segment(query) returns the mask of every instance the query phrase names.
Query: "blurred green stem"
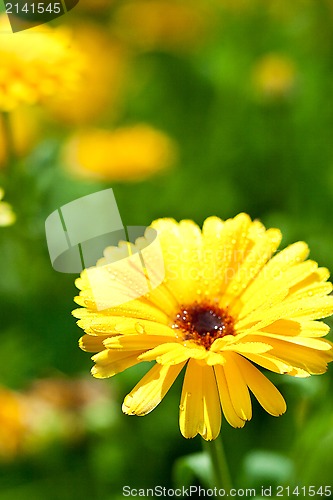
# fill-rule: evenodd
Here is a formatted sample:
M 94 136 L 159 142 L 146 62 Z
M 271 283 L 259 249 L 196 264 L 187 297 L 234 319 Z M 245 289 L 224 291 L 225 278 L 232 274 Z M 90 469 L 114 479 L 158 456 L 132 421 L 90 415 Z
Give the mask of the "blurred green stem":
M 5 144 L 7 157 L 7 168 L 11 167 L 14 163 L 16 158 L 14 142 L 12 130 L 12 126 L 9 112 L 2 112 L 2 117 L 4 133 Z
M 213 473 L 214 483 L 212 486 L 221 489 L 225 489 L 228 493 L 232 487 L 231 477 L 223 446 L 221 439 L 216 439 L 211 441 L 204 441 L 204 448 L 210 457 L 213 469 Z

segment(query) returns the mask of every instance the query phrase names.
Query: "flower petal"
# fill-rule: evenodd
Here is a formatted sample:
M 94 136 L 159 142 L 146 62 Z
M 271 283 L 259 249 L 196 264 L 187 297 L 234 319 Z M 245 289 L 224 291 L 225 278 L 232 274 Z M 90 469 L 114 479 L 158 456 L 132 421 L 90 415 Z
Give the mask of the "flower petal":
M 216 439 L 219 434 L 221 426 L 221 408 L 215 375 L 212 367 L 206 365 L 202 367 L 203 387 L 203 425 L 200 433 L 204 439 L 208 441 L 211 440 Z
M 168 336 L 154 335 L 150 335 L 140 334 L 136 335 L 121 335 L 108 338 L 104 341 L 104 345 L 109 349 L 126 350 L 140 350 L 142 351 L 150 349 L 160 345 L 160 344 L 172 342 L 172 338 Z M 176 337 L 173 342 L 177 342 Z
M 104 346 L 103 341 L 109 337 L 107 336 L 94 336 L 86 334 L 79 340 L 79 345 L 82 350 L 88 352 L 98 352 L 104 350 Z
M 224 371 L 223 366 L 219 365 L 214 365 L 214 370 L 216 378 L 218 390 L 223 412 L 224 415 L 229 424 L 236 428 L 240 428 L 244 426 L 246 421 L 240 418 L 235 411 L 231 401 L 230 394 Z
M 133 389 L 125 398 L 122 407 L 122 409 L 125 414 L 142 416 L 147 414 L 153 410 L 161 401 L 179 374 L 185 363 L 171 366 L 155 364 Z
M 238 356 L 237 354 L 230 352 L 225 352 L 226 362 L 223 367 L 231 401 L 237 415 L 243 420 L 250 420 L 252 417 L 252 410 L 251 401 L 247 386 L 237 364 L 236 360 Z
M 179 423 L 181 432 L 184 437 L 189 438 L 196 436 L 199 433 L 202 437 L 208 441 L 216 438 L 219 434 L 221 426 L 221 409 L 214 372 L 210 366 L 198 364 L 194 359 L 190 359 L 186 370 L 181 398 L 180 406 Z
M 200 346 L 196 346 L 195 348 L 188 348 L 179 343 L 164 343 L 148 351 L 140 356 L 141 361 L 150 361 L 155 360 L 161 364 L 173 365 L 186 361 L 191 358 L 198 359 L 203 359 L 207 357 L 207 352 L 204 348 Z
M 142 351 L 136 351 L 114 352 L 107 349 L 107 350 L 102 351 L 92 357 L 92 359 L 96 364 L 91 370 L 92 375 L 96 378 L 108 378 L 114 376 L 114 375 L 123 371 L 128 368 L 140 363 L 140 360 L 137 358 Z
M 281 234 L 279 230 L 275 229 L 269 229 L 255 241 L 253 246 L 239 266 L 235 274 L 227 286 L 221 299 L 220 304 L 223 307 L 229 306 L 237 296 L 241 294 L 256 276 L 279 246 L 281 239 Z
M 203 367 L 197 363 L 194 359 L 190 359 L 187 366 L 184 379 L 181 397 L 179 420 L 180 428 L 182 435 L 186 438 L 192 438 L 202 431 L 204 418 L 203 409 Z
M 274 416 L 278 416 L 282 414 L 286 411 L 286 404 L 284 399 L 276 387 L 256 368 L 247 360 L 239 356 L 236 361 L 246 383 L 262 407 L 270 414 Z

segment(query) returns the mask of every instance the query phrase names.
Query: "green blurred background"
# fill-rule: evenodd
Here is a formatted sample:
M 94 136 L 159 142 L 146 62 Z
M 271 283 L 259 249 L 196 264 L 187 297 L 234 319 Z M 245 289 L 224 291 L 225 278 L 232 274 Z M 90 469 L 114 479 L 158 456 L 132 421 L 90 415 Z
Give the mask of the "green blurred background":
M 0 183 L 18 218 L 13 226 L 0 228 L 1 359 L 0 424 L 0 500 L 49 498 L 54 499 L 94 498 L 104 500 L 121 498 L 124 484 L 135 488 L 205 484 L 205 478 L 195 476 L 190 463 L 181 457 L 202 451 L 201 437 L 186 441 L 179 433 L 178 418 L 181 379 L 176 382 L 159 408 L 144 418 L 123 416 L 121 402 L 148 366 L 135 367 L 105 382 L 88 378 L 92 363 L 87 354 L 79 350 L 77 341 L 81 334 L 72 317 L 75 275 L 56 273 L 50 265 L 44 231 L 45 219 L 53 210 L 79 197 L 112 186 L 124 225 L 147 225 L 157 217 L 190 218 L 201 225 L 206 216 L 232 217 L 242 211 L 262 220 L 266 227 L 279 227 L 284 235 L 283 246 L 300 239 L 309 243 L 312 259 L 333 270 L 332 202 L 333 198 L 333 4 L 330 0 L 304 0 L 282 1 L 247 0 L 167 1 L 151 0 L 131 2 L 82 0 L 79 6 L 52 25 L 78 29 L 88 24 L 113 41 L 125 62 L 116 96 L 111 103 L 82 121 L 50 116 L 41 103 L 34 109 L 42 126 L 28 151 L 11 167 L 5 161 L 0 171 Z M 255 401 L 253 419 L 241 430 L 232 428 L 224 421 L 221 433 L 236 488 L 266 485 L 332 485 L 333 453 L 332 368 L 325 376 L 302 380 L 276 376 L 270 377 L 287 399 L 288 412 L 278 420 L 266 414 Z M 176 147 L 172 166 L 142 178 L 113 179 L 112 172 L 100 180 L 83 178 L 64 168 L 63 146 L 71 135 L 93 126 L 111 130 L 143 122 L 167 135 Z M 18 398 L 28 412 L 33 435 L 25 436 L 25 430 L 14 424 L 11 398 Z M 109 92 L 114 94 L 114 85 L 108 80 Z M 145 12 L 155 13 L 149 21 Z

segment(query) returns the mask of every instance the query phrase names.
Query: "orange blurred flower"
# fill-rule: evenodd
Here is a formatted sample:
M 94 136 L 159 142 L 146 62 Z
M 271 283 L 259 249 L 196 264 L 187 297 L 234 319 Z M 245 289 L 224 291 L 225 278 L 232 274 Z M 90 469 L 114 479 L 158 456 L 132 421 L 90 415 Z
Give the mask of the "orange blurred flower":
M 114 181 L 124 181 L 141 180 L 172 165 L 176 156 L 176 148 L 174 142 L 164 133 L 144 124 L 138 124 L 133 126 L 124 127 L 113 130 L 92 129 L 81 132 L 73 136 L 65 146 L 64 153 L 64 162 L 70 172 L 82 177 Z

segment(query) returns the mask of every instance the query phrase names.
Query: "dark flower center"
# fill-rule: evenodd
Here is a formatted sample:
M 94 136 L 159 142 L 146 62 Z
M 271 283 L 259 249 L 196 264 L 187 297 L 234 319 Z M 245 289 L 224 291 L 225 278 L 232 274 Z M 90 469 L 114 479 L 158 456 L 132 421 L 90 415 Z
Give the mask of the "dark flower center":
M 227 335 L 234 335 L 234 320 L 225 310 L 218 307 L 206 304 L 196 304 L 186 307 L 182 307 L 180 312 L 177 315 L 172 328 L 181 330 L 184 340 L 192 340 L 203 346 L 208 350 L 216 339 L 221 338 Z

